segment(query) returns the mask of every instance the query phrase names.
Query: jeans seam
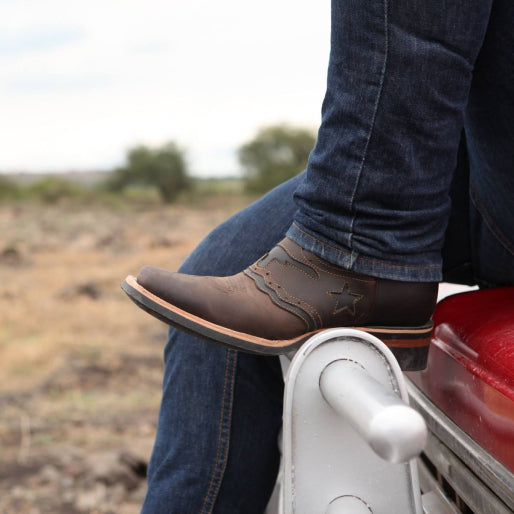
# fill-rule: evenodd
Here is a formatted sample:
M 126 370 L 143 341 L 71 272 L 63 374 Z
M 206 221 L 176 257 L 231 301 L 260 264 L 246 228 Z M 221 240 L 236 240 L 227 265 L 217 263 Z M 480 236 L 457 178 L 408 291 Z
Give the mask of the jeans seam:
M 222 395 L 223 397 L 220 412 L 220 420 L 218 428 L 218 435 L 217 448 L 214 466 L 209 484 L 204 500 L 200 514 L 211 514 L 222 483 L 223 477 L 227 462 L 230 439 L 230 429 L 232 413 L 233 399 L 233 393 L 236 373 L 237 353 L 235 350 L 227 350 L 223 391 Z M 223 434 L 226 428 L 227 435 L 223 441 Z M 221 455 L 223 455 L 223 459 L 220 466 L 219 464 Z
M 382 94 L 384 84 L 388 58 L 389 54 L 389 41 L 388 18 L 388 0 L 384 0 L 384 35 L 385 39 L 384 56 L 379 85 L 372 116 L 371 125 L 367 137 L 359 169 L 357 175 L 357 179 L 350 200 L 350 210 L 353 211 L 355 198 L 367 157 L 369 145 L 375 125 L 379 105 Z M 356 219 L 356 214 L 354 211 L 350 224 L 349 246 L 352 246 L 353 227 Z
M 357 260 L 360 260 L 389 267 L 397 268 L 421 270 L 438 269 L 441 267 L 436 265 L 432 266 L 414 266 L 397 264 L 387 263 L 383 261 L 373 259 L 359 255 Z M 322 245 L 332 249 L 342 254 L 350 256 L 352 253 L 337 248 L 331 245 L 320 240 L 314 236 L 306 232 L 295 222 L 293 222 L 293 225 L 298 231 Z
M 514 244 L 503 232 L 498 226 L 492 217 L 481 199 L 473 182 L 470 180 L 470 197 L 473 204 L 480 214 L 481 214 L 485 224 L 490 232 L 507 251 L 512 255 L 514 255 Z

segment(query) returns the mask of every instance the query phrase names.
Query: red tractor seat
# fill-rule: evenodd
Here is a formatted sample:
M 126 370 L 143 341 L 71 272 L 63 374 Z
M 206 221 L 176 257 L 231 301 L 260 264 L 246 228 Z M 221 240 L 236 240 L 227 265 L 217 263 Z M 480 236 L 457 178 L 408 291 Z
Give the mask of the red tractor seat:
M 427 369 L 423 372 L 409 373 L 409 377 L 433 403 L 490 454 L 512 472 L 514 472 L 514 286 L 463 293 L 448 297 L 439 303 L 434 314 L 434 329 L 431 342 Z

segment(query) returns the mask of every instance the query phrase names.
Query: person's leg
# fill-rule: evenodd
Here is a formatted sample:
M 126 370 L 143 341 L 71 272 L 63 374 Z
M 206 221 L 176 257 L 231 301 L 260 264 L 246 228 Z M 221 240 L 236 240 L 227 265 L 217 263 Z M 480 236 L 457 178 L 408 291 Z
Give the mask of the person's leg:
M 441 250 L 449 213 L 449 190 L 457 153 L 473 66 L 487 27 L 490 0 L 447 0 L 400 2 L 361 0 L 333 0 L 332 5 L 332 37 L 327 90 L 318 141 L 309 161 L 307 172 L 295 194 L 299 208 L 286 239 L 242 273 L 231 277 L 194 277 L 146 267 L 125 282 L 123 288 L 138 305 L 160 319 L 227 346 L 270 355 L 294 350 L 316 331 L 335 326 L 349 326 L 365 330 L 382 339 L 392 349 L 403 369 L 421 369 L 425 364 L 431 329 L 429 320 L 435 304 L 437 283 L 441 278 Z
M 222 514 L 262 514 L 274 486 L 279 462 L 277 439 L 281 424 L 283 381 L 278 358 L 247 355 L 212 344 L 171 328 L 165 352 L 165 371 L 157 434 L 148 472 L 148 491 L 142 513 L 155 514 L 213 513 Z M 201 243 L 181 267 L 183 273 L 230 275 L 249 265 L 284 236 L 296 209 L 293 200 L 293 193 L 301 177 L 297 177 L 276 189 L 254 204 L 231 218 L 216 229 Z
M 276 431 L 279 425 L 281 385 L 277 377 L 278 368 L 275 361 L 235 353 L 172 330 L 166 352 L 166 373 L 157 440 L 149 472 L 149 490 L 144 512 L 252 512 L 252 504 L 257 512 L 261 512 L 273 481 L 276 468 Z M 236 218 L 221 231 L 212 236 L 202 245 L 182 271 L 193 273 L 225 275 L 235 273 L 249 264 L 278 241 L 287 228 L 287 221 L 279 231 L 269 222 L 276 219 L 273 215 L 275 209 L 285 209 L 293 216 L 294 206 L 290 200 L 289 194 L 276 198 L 275 207 L 261 210 L 259 215 Z M 279 215 L 282 223 L 288 217 Z
M 463 115 L 472 78 L 472 70 L 486 31 L 491 1 L 485 0 L 416 0 L 405 2 L 346 0 L 333 3 L 332 39 L 327 91 L 317 145 L 311 155 L 306 177 L 296 193 L 299 209 L 288 235 L 303 247 L 333 263 L 358 272 L 391 279 L 411 281 L 439 281 L 441 277 L 441 250 L 450 207 L 449 191 L 463 125 Z
M 465 117 L 465 126 L 470 165 L 471 226 L 471 241 L 474 273 L 479 283 L 485 286 L 514 285 L 514 279 L 514 53 L 514 3 L 509 0 L 494 0 L 487 34 L 475 67 L 474 76 Z

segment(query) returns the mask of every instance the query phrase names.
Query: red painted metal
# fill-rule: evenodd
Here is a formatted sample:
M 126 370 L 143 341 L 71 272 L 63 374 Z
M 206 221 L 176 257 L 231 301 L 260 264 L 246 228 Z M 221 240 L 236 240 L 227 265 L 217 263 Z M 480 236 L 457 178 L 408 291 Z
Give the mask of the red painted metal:
M 463 293 L 448 297 L 438 304 L 434 317 L 434 330 L 432 338 L 427 369 L 423 372 L 409 373 L 410 377 L 440 409 L 493 456 L 514 473 L 514 286 Z

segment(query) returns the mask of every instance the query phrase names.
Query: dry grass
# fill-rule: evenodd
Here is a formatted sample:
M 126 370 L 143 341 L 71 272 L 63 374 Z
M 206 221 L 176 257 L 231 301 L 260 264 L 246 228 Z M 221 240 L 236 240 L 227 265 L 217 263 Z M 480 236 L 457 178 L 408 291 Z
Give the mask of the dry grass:
M 135 308 L 121 290 L 119 285 L 127 274 L 133 274 L 146 263 L 174 270 L 204 235 L 244 203 L 235 199 L 228 205 L 224 202 L 195 208 L 183 206 L 111 209 L 100 206 L 44 206 L 32 204 L 2 206 L 0 211 L 0 458 L 7 482 L 3 489 L 0 471 L 0 496 L 12 488 L 8 471 L 8 464 L 43 460 L 52 461 L 61 452 L 72 453 L 131 446 L 146 460 L 154 434 L 162 376 L 161 359 L 167 327 Z M 44 500 L 26 496 L 18 492 L 17 498 L 0 502 L 0 512 L 7 512 L 16 505 L 17 512 L 47 512 Z M 137 512 L 137 498 L 132 511 L 126 506 L 119 511 Z
M 236 207 L 190 210 L 183 206 L 155 208 L 140 212 L 90 207 L 77 211 L 69 207 L 24 205 L 4 208 L 0 212 L 0 317 L 0 393 L 24 391 L 33 387 L 71 356 L 100 360 L 112 360 L 121 351 L 144 355 L 149 351 L 145 339 L 159 329 L 157 322 L 135 309 L 120 289 L 120 283 L 127 274 L 136 272 L 144 264 L 148 263 L 174 270 L 201 238 Z

